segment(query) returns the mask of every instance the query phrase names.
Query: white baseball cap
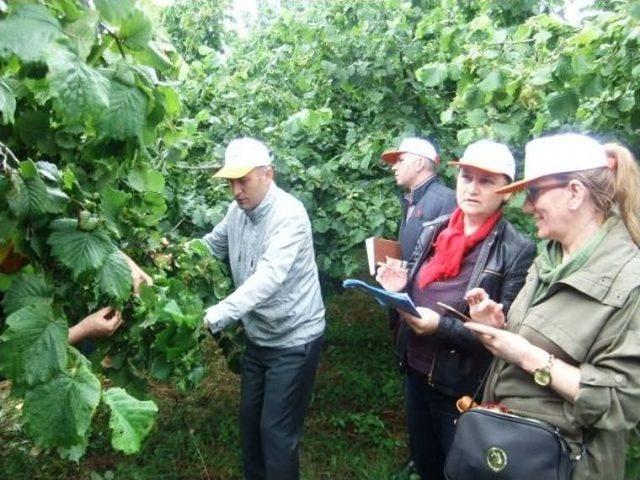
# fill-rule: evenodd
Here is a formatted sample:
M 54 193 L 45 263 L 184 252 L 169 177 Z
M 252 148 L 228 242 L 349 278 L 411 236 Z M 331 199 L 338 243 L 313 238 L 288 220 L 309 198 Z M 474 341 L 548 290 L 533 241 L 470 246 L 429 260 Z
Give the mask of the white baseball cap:
M 247 137 L 243 137 L 231 141 L 226 148 L 224 166 L 213 176 L 222 178 L 235 179 L 243 177 L 256 167 L 272 165 L 272 161 L 267 148 L 263 143 L 255 139 Z
M 596 168 L 607 167 L 608 163 L 607 155 L 604 146 L 594 139 L 586 135 L 573 133 L 568 133 L 542 137 L 529 141 L 525 147 L 525 156 L 524 179 L 496 190 L 497 193 L 506 193 L 524 189 L 531 182 L 539 178 L 556 174 L 580 171 Z
M 429 141 L 415 137 L 411 137 L 403 139 L 397 150 L 388 151 L 383 153 L 381 156 L 383 161 L 390 164 L 395 164 L 403 153 L 410 153 L 424 157 L 436 163 L 439 163 L 439 157 L 434 146 Z
M 465 166 L 471 166 L 491 173 L 507 175 L 512 182 L 515 177 L 515 160 L 509 149 L 506 145 L 487 139 L 483 139 L 470 144 L 465 150 L 462 157 L 459 161 L 453 161 L 449 162 L 450 165 Z

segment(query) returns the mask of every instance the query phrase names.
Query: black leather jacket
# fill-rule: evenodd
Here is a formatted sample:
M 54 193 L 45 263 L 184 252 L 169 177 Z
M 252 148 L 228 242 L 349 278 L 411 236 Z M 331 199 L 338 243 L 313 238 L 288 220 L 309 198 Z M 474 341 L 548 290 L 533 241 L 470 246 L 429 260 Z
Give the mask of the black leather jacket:
M 468 313 L 468 306 L 463 299 L 464 293 L 472 288 L 479 287 L 483 288 L 491 298 L 503 304 L 506 313 L 524 283 L 526 274 L 536 254 L 535 242 L 519 232 L 502 217 L 482 244 L 478 259 L 465 292 L 461 292 L 459 304 L 452 306 L 462 312 Z M 472 332 L 465 328 L 461 321 L 451 316 L 442 315 L 437 332 L 430 337 L 435 343 L 435 357 L 431 371 L 427 375 L 426 381 L 441 392 L 450 396 L 473 395 L 478 389 L 486 370 L 491 362 L 492 356 Z M 426 223 L 417 244 L 409 266 L 410 270 L 409 278 L 411 282 L 426 259 L 431 255 L 434 242 L 440 232 L 447 226 L 450 216 L 447 215 Z M 406 351 L 409 335 L 415 334 L 401 321 L 396 336 L 396 352 L 400 367 L 405 368 Z

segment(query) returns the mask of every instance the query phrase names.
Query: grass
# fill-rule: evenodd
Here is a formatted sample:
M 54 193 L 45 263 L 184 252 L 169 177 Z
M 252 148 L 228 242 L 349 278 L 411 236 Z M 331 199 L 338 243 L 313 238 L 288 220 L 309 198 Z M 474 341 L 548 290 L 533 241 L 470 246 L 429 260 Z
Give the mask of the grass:
M 334 479 L 389 479 L 407 455 L 401 389 L 401 378 L 394 365 L 386 312 L 360 293 L 350 291 L 332 296 L 327 305 L 327 339 L 316 381 L 313 399 L 307 419 L 301 454 L 302 478 L 307 480 Z M 139 455 L 127 456 L 114 451 L 109 444 L 106 413 L 99 410 L 89 450 L 78 465 L 60 460 L 55 452 L 45 452 L 32 445 L 19 430 L 17 403 L 7 398 L 8 388 L 5 384 L 0 393 L 0 477 L 10 479 L 88 479 L 92 480 L 129 479 L 196 479 L 229 480 L 242 478 L 238 422 L 239 378 L 228 370 L 220 352 L 212 343 L 209 347 L 210 357 L 206 379 L 197 390 L 184 394 L 167 385 L 154 384 L 152 391 L 160 409 L 158 422 Z

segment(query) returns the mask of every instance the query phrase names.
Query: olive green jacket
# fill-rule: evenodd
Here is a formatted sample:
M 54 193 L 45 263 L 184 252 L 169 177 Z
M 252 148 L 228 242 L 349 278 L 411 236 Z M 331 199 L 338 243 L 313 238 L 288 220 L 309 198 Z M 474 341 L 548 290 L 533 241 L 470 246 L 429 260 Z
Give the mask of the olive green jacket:
M 524 286 L 512 305 L 508 317 L 508 329 L 521 335 L 532 343 L 580 369 L 580 388 L 574 404 L 565 401 L 549 387 L 537 386 L 531 375 L 518 367 L 497 359 L 493 363 L 486 382 L 485 401 L 503 403 L 516 414 L 546 421 L 558 427 L 570 443 L 573 452 L 577 454 L 584 437 L 595 431 L 595 436 L 588 446 L 586 456 L 577 462 L 572 479 L 623 479 L 628 431 L 640 420 L 640 253 L 622 222 L 618 220 L 593 255 L 579 270 L 551 286 L 545 296 L 529 307 L 538 279 L 535 263 L 530 269 Z

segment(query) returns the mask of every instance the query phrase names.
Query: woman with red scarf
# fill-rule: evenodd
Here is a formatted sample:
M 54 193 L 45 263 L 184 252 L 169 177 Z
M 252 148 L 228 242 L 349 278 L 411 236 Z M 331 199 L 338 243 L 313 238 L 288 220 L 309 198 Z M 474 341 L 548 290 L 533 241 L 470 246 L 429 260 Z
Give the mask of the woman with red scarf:
M 453 438 L 455 422 L 459 415 L 455 403 L 463 395 L 479 396 L 481 383 L 492 357 L 479 340 L 464 326 L 462 321 L 441 308 L 438 303 L 446 304 L 461 312 L 469 312 L 464 293 L 477 286 L 491 292 L 491 298 L 497 298 L 506 312 L 522 285 L 536 252 L 534 243 L 516 230 L 502 215 L 502 207 L 509 196 L 494 192 L 514 180 L 515 162 L 507 146 L 488 140 L 482 140 L 469 145 L 459 162 L 450 162 L 460 168 L 456 184 L 457 209 L 451 214 L 426 223 L 408 269 L 401 268 L 389 262 L 378 269 L 377 279 L 387 291 L 407 291 L 419 309 L 420 318 L 401 313 L 402 322 L 396 334 L 396 345 L 400 365 L 406 371 L 405 394 L 411 455 L 422 480 L 442 479 L 445 459 Z

